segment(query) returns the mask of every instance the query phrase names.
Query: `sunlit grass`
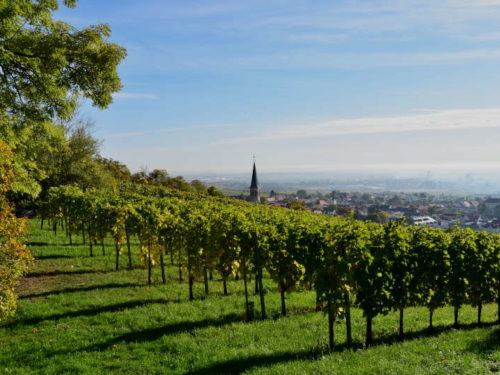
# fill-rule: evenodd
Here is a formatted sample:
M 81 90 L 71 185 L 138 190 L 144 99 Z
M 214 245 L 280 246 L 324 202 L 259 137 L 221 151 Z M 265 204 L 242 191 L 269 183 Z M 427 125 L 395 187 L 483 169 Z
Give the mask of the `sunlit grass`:
M 401 343 L 397 336 L 397 314 L 391 314 L 374 320 L 375 345 L 366 351 L 362 349 L 364 322 L 361 311 L 353 310 L 354 349 L 347 349 L 343 344 L 345 340 L 344 324 L 336 325 L 337 352 L 329 354 L 327 350 L 327 320 L 321 312 L 314 312 L 315 299 L 313 292 L 303 291 L 288 295 L 287 303 L 291 315 L 280 318 L 279 295 L 273 282 L 266 279 L 268 315 L 272 318 L 243 323 L 244 303 L 242 280 L 228 282 L 229 296 L 222 296 L 222 285 L 215 274 L 210 286 L 210 295 L 205 299 L 203 283 L 195 283 L 196 301 L 188 302 L 188 283 L 179 284 L 177 268 L 169 266 L 167 285 L 162 285 L 159 269 L 155 268 L 154 286 L 147 286 L 147 270 L 140 268 L 139 257 L 135 255 L 134 269 L 126 270 L 126 256 L 121 257 L 123 269 L 115 271 L 112 241 L 106 242 L 106 256 L 102 256 L 100 246 L 94 248 L 95 257 L 89 257 L 88 246 L 81 245 L 81 238 L 73 238 L 74 246 L 69 246 L 63 232 L 56 237 L 48 230 L 39 230 L 39 221 L 31 221 L 31 244 L 38 261 L 30 276 L 24 279 L 19 289 L 21 296 L 19 310 L 15 318 L 0 327 L 0 374 L 102 374 L 107 373 L 134 374 L 231 374 L 235 373 L 274 374 L 488 374 L 500 372 L 500 328 L 490 323 L 496 320 L 496 305 L 486 305 L 484 310 L 485 327 L 475 327 L 475 310 L 467 306 L 461 310 L 462 329 L 451 329 L 453 313 L 450 308 L 439 309 L 435 315 L 436 332 L 431 334 L 427 329 L 427 311 L 421 308 L 410 308 L 405 316 L 407 339 Z M 252 296 L 258 314 L 258 297 Z M 137 243 L 133 247 L 137 253 Z

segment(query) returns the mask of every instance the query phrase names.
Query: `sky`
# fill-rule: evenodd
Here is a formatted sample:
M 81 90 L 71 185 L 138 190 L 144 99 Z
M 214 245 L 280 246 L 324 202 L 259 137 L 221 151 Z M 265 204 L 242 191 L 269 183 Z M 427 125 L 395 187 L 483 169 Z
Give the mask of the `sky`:
M 500 173 L 500 0 L 238 0 L 79 0 L 77 8 L 59 10 L 55 16 L 78 27 L 107 22 L 112 28 L 112 41 L 125 47 L 129 54 L 118 69 L 124 88 L 114 96 L 114 104 L 102 111 L 85 104 L 81 114 L 95 122 L 95 135 L 103 140 L 102 154 L 126 163 L 132 170 L 162 168 L 173 174 L 214 173 L 219 174 L 250 171 L 254 153 L 260 171 L 286 172 L 358 171 L 362 172 L 453 171 L 460 173 Z

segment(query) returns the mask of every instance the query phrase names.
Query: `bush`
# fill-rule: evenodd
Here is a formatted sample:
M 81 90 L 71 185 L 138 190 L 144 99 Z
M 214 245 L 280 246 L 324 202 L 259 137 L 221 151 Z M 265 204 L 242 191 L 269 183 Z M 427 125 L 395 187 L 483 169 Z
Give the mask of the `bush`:
M 32 259 L 30 253 L 23 243 L 23 239 L 26 227 L 26 220 L 17 218 L 14 213 L 12 206 L 6 198 L 6 194 L 9 190 L 13 174 L 12 152 L 6 144 L 0 141 L 0 321 L 6 318 L 14 313 L 17 305 L 17 298 L 14 291 L 18 279 L 27 269 Z

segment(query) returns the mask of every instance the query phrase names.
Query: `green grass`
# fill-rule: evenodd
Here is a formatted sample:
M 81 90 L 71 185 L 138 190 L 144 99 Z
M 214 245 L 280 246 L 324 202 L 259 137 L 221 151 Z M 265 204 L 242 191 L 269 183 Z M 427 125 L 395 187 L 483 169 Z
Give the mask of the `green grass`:
M 475 310 L 465 306 L 461 311 L 461 329 L 451 329 L 452 311 L 449 307 L 438 310 L 435 315 L 436 333 L 427 332 L 427 311 L 421 308 L 409 309 L 406 316 L 407 339 L 401 343 L 397 338 L 397 314 L 376 318 L 374 322 L 375 345 L 367 350 L 361 350 L 365 323 L 359 310 L 353 311 L 355 349 L 348 349 L 342 345 L 345 340 L 343 323 L 336 326 L 338 351 L 330 354 L 327 350 L 327 320 L 322 313 L 314 312 L 314 294 L 306 291 L 290 294 L 287 299 L 290 315 L 284 318 L 279 317 L 279 296 L 273 283 L 266 279 L 268 313 L 271 319 L 243 323 L 244 302 L 242 281 L 229 281 L 229 297 L 222 296 L 222 284 L 216 280 L 210 283 L 211 295 L 205 300 L 203 284 L 198 282 L 195 289 L 197 301 L 187 302 L 188 285 L 177 283 L 177 269 L 169 266 L 167 286 L 161 285 L 159 269 L 154 268 L 155 286 L 146 286 L 147 272 L 137 264 L 133 270 L 114 271 L 114 261 L 111 242 L 106 244 L 107 256 L 102 256 L 98 246 L 92 259 L 88 254 L 88 247 L 81 245 L 81 238 L 72 239 L 78 244 L 70 247 L 62 232 L 56 237 L 48 230 L 40 230 L 38 221 L 32 219 L 30 240 L 37 262 L 31 274 L 23 280 L 19 288 L 21 298 L 16 316 L 0 327 L 0 374 L 222 374 L 226 373 L 271 374 L 483 374 L 500 373 L 500 328 L 492 323 L 480 327 L 474 326 Z M 486 305 L 484 311 L 484 322 L 495 322 L 496 305 Z M 258 307 L 258 299 L 252 293 L 252 298 Z M 125 255 L 122 259 L 125 268 Z

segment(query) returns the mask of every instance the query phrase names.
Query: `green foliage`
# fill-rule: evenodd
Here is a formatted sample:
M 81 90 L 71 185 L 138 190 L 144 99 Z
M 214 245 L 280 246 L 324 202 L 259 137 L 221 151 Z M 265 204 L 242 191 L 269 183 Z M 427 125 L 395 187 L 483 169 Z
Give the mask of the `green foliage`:
M 153 265 L 160 263 L 163 276 L 165 272 L 163 256 L 169 254 L 173 263 L 175 258 L 181 280 L 183 271 L 187 271 L 190 300 L 194 299 L 194 280 L 204 278 L 205 294 L 209 293 L 208 272 L 218 271 L 221 275 L 226 293 L 226 284 L 231 275 L 255 273 L 259 283 L 264 268 L 276 283 L 281 294 L 282 315 L 286 315 L 285 293 L 299 287 L 316 289 L 317 302 L 324 303 L 329 317 L 331 338 L 330 343 L 333 348 L 333 322 L 345 316 L 350 321 L 348 312 L 351 304 L 360 308 L 367 321 L 366 345 L 372 344 L 372 319 L 396 309 L 400 311 L 400 334 L 403 335 L 403 309 L 420 304 L 426 306 L 431 313 L 448 302 L 457 309 L 468 302 L 479 307 L 498 298 L 498 255 L 500 243 L 498 234 L 477 233 L 467 229 L 454 228 L 448 232 L 429 228 L 408 228 L 400 222 L 380 224 L 280 208 L 249 204 L 245 202 L 150 186 L 139 193 L 125 190 L 119 195 L 109 191 L 91 190 L 84 192 L 74 187 L 52 188 L 43 214 L 54 223 L 66 223 L 66 229 L 77 232 L 84 228 L 90 240 L 91 251 L 93 239 L 104 239 L 110 233 L 116 248 L 116 270 L 119 264 L 119 254 L 127 236 L 137 236 L 141 247 L 142 261 L 147 267 L 149 284 Z M 262 315 L 265 316 L 264 291 L 259 287 Z
M 477 252 L 477 246 L 475 240 L 475 233 L 470 228 L 462 229 L 455 227 L 450 230 L 451 241 L 448 249 L 451 265 L 450 272 L 448 276 L 449 284 L 449 303 L 458 309 L 463 304 L 467 301 L 469 289 L 468 268 L 469 267 L 474 265 L 468 263 L 468 254 Z
M 106 40 L 110 37 L 110 26 L 102 24 L 79 29 L 52 17 L 59 8 L 60 2 L 56 0 L 39 1 L 31 0 L 0 0 L 0 139 L 8 144 L 15 154 L 14 158 L 15 178 L 12 183 L 11 194 L 15 200 L 37 198 L 43 190 L 55 184 L 78 182 L 83 189 L 92 186 L 106 186 L 111 180 L 99 164 L 87 157 L 79 154 L 83 149 L 82 140 L 96 142 L 86 134 L 82 134 L 84 128 L 78 128 L 66 138 L 65 127 L 59 122 L 73 119 L 79 98 L 86 98 L 99 108 L 106 108 L 112 101 L 112 94 L 120 90 L 121 84 L 117 72 L 118 65 L 126 55 L 125 49 Z M 76 6 L 76 0 L 65 0 L 64 5 L 71 7 Z M 95 156 L 96 152 L 87 151 Z
M 411 245 L 411 249 L 418 256 L 416 268 L 414 271 L 413 286 L 412 288 L 415 292 L 416 302 L 428 307 L 431 312 L 442 306 L 447 302 L 448 296 L 449 280 L 448 276 L 451 271 L 451 264 L 448 249 L 450 241 L 450 236 L 444 231 L 432 228 L 419 228 L 413 230 Z
M 300 211 L 307 211 L 307 208 L 304 202 L 300 200 L 294 200 L 288 205 L 290 209 Z
M 222 294 L 220 278 L 216 274 L 210 284 L 211 294 L 205 299 L 202 283 L 196 282 L 194 286 L 195 301 L 187 301 L 186 283 L 177 283 L 177 267 L 167 266 L 167 285 L 162 285 L 159 272 L 153 273 L 153 286 L 141 283 L 145 270 L 140 267 L 140 256 L 137 238 L 132 236 L 134 269 L 114 271 L 113 240 L 108 236 L 105 242 L 106 256 L 89 257 L 80 237 L 71 247 L 63 231 L 54 236 L 47 226 L 40 230 L 40 220 L 30 220 L 30 241 L 37 261 L 28 281 L 19 287 L 21 297 L 17 314 L 0 326 L 0 373 L 21 375 L 38 374 L 250 374 L 270 375 L 325 374 L 359 375 L 363 374 L 440 375 L 446 374 L 481 375 L 493 374 L 500 359 L 499 340 L 499 327 L 490 325 L 496 318 L 496 306 L 489 304 L 484 306 L 485 327 L 475 326 L 475 310 L 465 305 L 460 313 L 464 329 L 451 329 L 453 311 L 449 306 L 438 309 L 435 314 L 436 331 L 432 333 L 427 330 L 426 307 L 407 308 L 406 315 L 408 341 L 397 342 L 396 314 L 377 317 L 373 332 L 379 342 L 368 350 L 361 350 L 364 332 L 364 319 L 359 308 L 352 308 L 353 338 L 353 351 L 340 346 L 337 352 L 329 353 L 324 344 L 326 339 L 326 320 L 322 312 L 314 312 L 315 294 L 307 290 L 287 295 L 288 317 L 279 318 L 280 296 L 271 279 L 265 274 L 264 281 L 267 306 L 272 319 L 247 322 L 243 320 L 243 279 L 227 281 L 228 297 Z M 342 343 L 346 340 L 344 320 L 335 324 L 337 340 Z M 250 302 L 258 302 L 257 296 L 250 295 Z
M 55 117 L 68 119 L 72 116 L 79 96 L 87 98 L 100 108 L 106 108 L 112 101 L 112 94 L 122 87 L 117 73 L 117 66 L 127 53 L 123 48 L 106 40 L 111 32 L 109 25 L 101 24 L 79 29 L 53 18 L 53 12 L 59 8 L 59 2 L 55 0 L 40 1 L 26 0 L 19 1 L 1 0 L 0 5 L 0 65 L 2 77 L 0 81 L 0 112 L 37 121 L 51 119 Z M 73 7 L 77 2 L 66 0 L 65 5 Z
M 6 197 L 6 193 L 10 190 L 10 185 L 13 174 L 13 168 L 12 155 L 11 151 L 6 144 L 0 142 L 0 322 L 11 315 L 15 312 L 17 301 L 17 297 L 14 290 L 18 282 L 18 278 L 24 274 L 28 267 L 31 261 L 31 257 L 30 253 L 23 243 L 26 223 L 25 220 L 16 218 Z

